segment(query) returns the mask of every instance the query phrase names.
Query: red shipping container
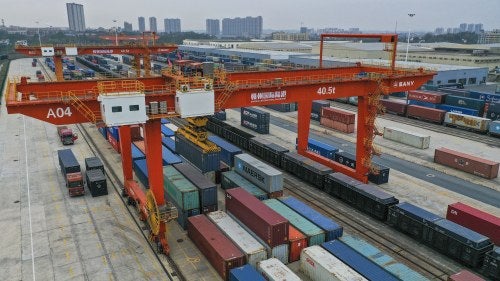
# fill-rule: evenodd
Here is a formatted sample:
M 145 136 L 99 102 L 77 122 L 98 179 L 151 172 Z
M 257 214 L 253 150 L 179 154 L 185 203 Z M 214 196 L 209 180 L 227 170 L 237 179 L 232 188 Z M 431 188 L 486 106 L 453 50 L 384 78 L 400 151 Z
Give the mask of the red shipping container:
M 232 189 L 226 190 L 226 199 L 225 197 L 226 210 L 233 215 L 244 224 L 253 232 L 272 248 L 279 245 L 284 244 L 288 242 L 288 229 L 289 223 L 287 219 L 280 215 L 242 188 L 234 188 Z
M 429 108 L 421 106 L 413 105 L 408 105 L 407 108 L 407 115 L 408 117 L 412 117 L 423 120 L 437 123 L 442 124 L 446 113 L 446 111 L 438 109 Z
M 230 269 L 242 266 L 246 263 L 244 255 L 233 242 L 229 239 L 204 215 L 197 215 L 188 218 L 188 227 L 187 225 L 188 236 L 192 241 L 209 261 L 215 269 L 224 280 L 228 280 Z
M 289 258 L 289 263 L 291 263 L 299 260 L 300 258 L 300 254 L 302 250 L 303 249 L 307 247 L 307 237 L 298 230 L 291 225 L 289 225 Z
M 346 124 L 354 124 L 355 122 L 356 114 L 351 112 L 345 111 L 339 109 L 327 107 L 323 107 L 321 113 L 321 117 L 324 117 L 328 119 L 340 122 Z
M 112 146 L 116 152 L 120 153 L 120 145 L 118 141 L 111 135 L 113 134 L 107 134 L 108 138 L 108 141 Z
M 140 151 L 146 155 L 145 146 L 145 145 L 144 141 L 134 141 L 133 143 Z
M 398 115 L 404 115 L 406 114 L 407 106 L 406 102 L 402 100 L 381 99 L 380 102 L 385 108 L 386 112 Z
M 138 141 L 143 139 L 142 135 L 141 137 L 141 133 L 140 126 L 138 125 L 131 125 L 130 128 L 131 136 L 131 140 L 134 141 Z
M 353 133 L 355 128 L 355 124 L 346 124 L 336 121 L 321 117 L 320 122 L 321 125 L 346 133 Z
M 458 202 L 453 204 L 448 205 L 448 208 L 446 218 L 447 219 L 475 231 L 488 237 L 489 237 L 492 242 L 497 245 L 500 245 L 500 218 L 488 213 L 482 211 L 465 204 Z
M 320 120 L 320 124 L 329 128 L 332 128 L 333 124 L 333 120 L 327 118 L 321 117 Z
M 268 194 L 269 199 L 271 199 L 278 198 L 283 196 L 283 190 L 278 190 L 280 191 L 277 191 L 269 193 Z
M 446 93 L 427 91 L 422 91 L 416 90 L 414 91 L 409 91 L 408 94 L 408 100 L 414 100 L 431 103 L 435 104 L 439 104 L 443 103 L 444 99 L 445 98 L 447 94 Z
M 466 172 L 472 174 L 485 178 L 490 179 L 496 178 L 498 174 L 499 168 L 499 163 L 495 162 L 482 158 L 445 148 L 440 148 L 435 150 L 434 162 Z
M 449 276 L 447 280 L 450 281 L 484 281 L 486 280 L 466 270 L 462 270 L 459 272 Z

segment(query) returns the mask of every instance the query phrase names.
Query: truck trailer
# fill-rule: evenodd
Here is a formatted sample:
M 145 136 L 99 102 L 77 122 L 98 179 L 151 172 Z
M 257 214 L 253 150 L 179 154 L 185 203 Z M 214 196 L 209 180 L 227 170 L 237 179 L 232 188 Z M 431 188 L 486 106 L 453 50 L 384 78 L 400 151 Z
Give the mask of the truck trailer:
M 80 166 L 78 162 L 71 149 L 63 149 L 58 151 L 58 157 L 62 175 L 63 175 L 67 189 L 68 187 L 69 196 L 75 196 L 82 195 L 85 193 L 82 174 Z

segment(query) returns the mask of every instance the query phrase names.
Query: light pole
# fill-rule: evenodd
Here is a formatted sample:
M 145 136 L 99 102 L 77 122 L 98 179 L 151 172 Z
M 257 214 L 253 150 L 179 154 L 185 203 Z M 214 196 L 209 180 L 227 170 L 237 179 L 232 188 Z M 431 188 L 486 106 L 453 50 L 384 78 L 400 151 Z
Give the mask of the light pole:
M 41 45 L 40 29 L 39 25 L 39 21 L 36 21 L 37 26 L 37 30 L 38 36 L 39 45 L 41 48 L 42 43 Z
M 117 21 L 115 18 L 113 21 L 115 24 L 115 28 L 114 26 L 115 32 L 115 45 L 118 46 L 117 30 L 118 29 L 117 24 L 116 26 Z
M 406 51 L 405 62 L 407 62 L 408 58 L 409 45 L 410 41 L 410 27 L 411 25 L 409 24 L 408 34 L 407 41 Z M 410 19 L 415 16 L 415 13 L 410 13 L 407 15 L 411 18 Z

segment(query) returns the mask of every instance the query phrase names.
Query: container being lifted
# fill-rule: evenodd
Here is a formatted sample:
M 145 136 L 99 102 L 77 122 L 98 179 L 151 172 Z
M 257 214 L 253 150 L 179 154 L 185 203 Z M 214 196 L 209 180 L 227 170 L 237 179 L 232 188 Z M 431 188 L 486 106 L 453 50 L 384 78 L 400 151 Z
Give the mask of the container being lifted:
M 80 166 L 71 149 L 64 149 L 62 150 L 58 150 L 58 156 L 60 168 L 65 180 L 66 186 L 68 188 L 69 196 L 75 196 L 82 195 L 86 192 L 84 191 L 83 178 Z
M 58 126 L 57 129 L 58 134 L 61 141 L 63 145 L 69 145 L 74 144 L 74 141 L 79 138 L 78 137 L 75 133 L 73 133 L 72 129 L 67 127 L 68 126 Z

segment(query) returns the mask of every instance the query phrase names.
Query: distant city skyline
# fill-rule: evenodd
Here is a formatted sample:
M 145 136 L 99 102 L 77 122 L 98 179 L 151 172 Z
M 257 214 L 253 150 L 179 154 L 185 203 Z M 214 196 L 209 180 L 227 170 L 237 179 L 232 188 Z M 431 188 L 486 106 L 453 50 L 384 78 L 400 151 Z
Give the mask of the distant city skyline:
M 135 22 L 139 16 L 162 18 L 181 18 L 183 30 L 198 30 L 202 31 L 206 29 L 206 19 L 216 19 L 263 16 L 263 29 L 286 30 L 298 29 L 302 26 L 317 29 L 336 27 L 345 29 L 356 27 L 363 31 L 396 31 L 403 32 L 409 28 L 416 31 L 434 31 L 436 27 L 455 27 L 463 23 L 482 22 L 484 30 L 500 29 L 500 18 L 496 11 L 500 11 L 500 0 L 478 0 L 473 2 L 473 9 L 469 9 L 471 2 L 462 0 L 442 0 L 438 1 L 424 0 L 419 1 L 409 0 L 322 0 L 308 1 L 300 0 L 288 1 L 278 0 L 272 1 L 256 0 L 250 5 L 227 0 L 212 2 L 193 0 L 185 4 L 175 5 L 166 1 L 152 0 L 145 4 L 136 1 L 124 0 L 110 0 L 105 1 L 89 0 L 76 3 L 84 5 L 86 28 L 110 28 L 114 26 L 113 20 Z M 40 26 L 68 27 L 66 1 L 54 0 L 47 6 L 43 1 L 13 0 L 3 0 L 0 18 L 5 20 L 6 25 L 33 27 Z M 416 13 L 410 20 L 407 13 Z

